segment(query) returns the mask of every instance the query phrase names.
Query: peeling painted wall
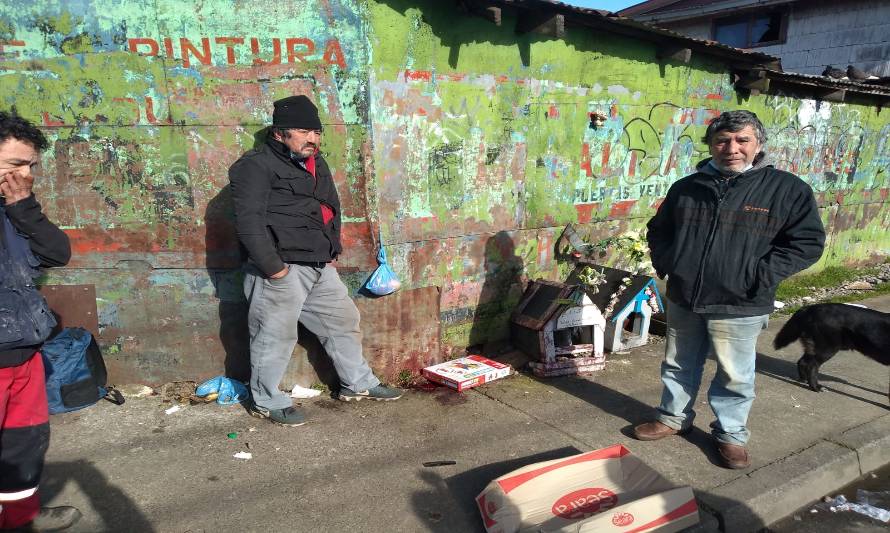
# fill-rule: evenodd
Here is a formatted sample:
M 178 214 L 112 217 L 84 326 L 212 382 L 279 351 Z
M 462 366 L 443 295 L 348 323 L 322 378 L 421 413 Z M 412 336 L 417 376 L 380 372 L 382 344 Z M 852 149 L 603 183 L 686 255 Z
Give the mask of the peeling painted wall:
M 519 297 L 519 283 L 526 278 L 559 277 L 553 246 L 565 223 L 583 223 L 595 238 L 643 226 L 672 182 L 690 173 L 708 151 L 700 141 L 708 121 L 726 109 L 746 108 L 756 112 L 766 124 L 771 141 L 768 147 L 777 165 L 798 174 L 818 191 L 825 221 L 831 232 L 831 247 L 820 264 L 868 261 L 890 252 L 890 238 L 883 229 L 887 222 L 889 117 L 873 106 L 819 102 L 780 95 L 744 98 L 734 90 L 725 64 L 695 54 L 689 65 L 657 63 L 653 44 L 570 27 L 564 40 L 514 33 L 515 21 L 505 16 L 500 28 L 482 18 L 458 17 L 447 3 L 392 0 L 371 5 L 373 69 L 370 96 L 379 215 L 387 241 L 396 242 L 399 273 L 416 287 L 437 282 L 442 288 L 443 341 L 446 347 L 477 343 L 504 331 L 506 313 Z M 592 130 L 588 114 L 596 112 L 608 117 L 603 127 Z
M 831 237 L 822 265 L 873 260 L 890 252 L 887 209 L 890 119 L 871 105 L 825 103 L 779 95 L 743 98 L 732 88 L 725 64 L 695 55 L 690 65 L 657 64 L 653 44 L 569 27 L 565 40 L 515 34 L 508 15 L 501 26 L 456 12 L 450 3 L 431 0 L 316 0 L 270 3 L 212 0 L 195 5 L 168 0 L 34 1 L 0 5 L 0 102 L 42 125 L 53 145 L 44 155 L 37 193 L 50 215 L 71 236 L 76 255 L 69 268 L 50 271 L 46 284 L 95 284 L 102 341 L 114 379 L 154 382 L 244 371 L 243 301 L 227 176 L 228 166 L 261 138 L 274 100 L 290 94 L 307 94 L 319 104 L 325 128 L 323 146 L 343 201 L 345 253 L 337 266 L 355 292 L 375 267 L 373 234 L 381 228 L 391 262 L 403 280 L 403 295 L 378 299 L 359 298 L 369 359 L 386 378 L 437 360 L 464 346 L 500 337 L 525 278 L 558 277 L 566 269 L 554 260 L 554 244 L 566 222 L 580 223 L 595 238 L 642 227 L 671 183 L 690 172 L 707 151 L 699 141 L 708 120 L 723 110 L 746 107 L 765 120 L 777 165 L 799 174 L 817 190 Z M 312 343 L 299 350 L 286 379 L 306 384 L 316 379 Z M 608 117 L 603 128 L 589 128 L 592 111 Z
M 269 122 L 273 100 L 293 94 L 307 94 L 318 103 L 326 127 L 325 148 L 342 200 L 346 252 L 340 262 L 354 288 L 361 282 L 354 273 L 374 268 L 367 213 L 365 156 L 370 150 L 367 122 L 368 38 L 363 6 L 355 1 L 326 0 L 268 4 L 234 1 L 187 3 L 169 0 L 40 1 L 0 4 L 0 106 L 13 107 L 42 126 L 53 145 L 44 155 L 36 192 L 51 218 L 63 227 L 72 239 L 74 257 L 69 268 L 49 272 L 46 284 L 95 284 L 102 342 L 114 378 L 157 381 L 218 374 L 225 365 L 244 369 L 243 304 L 238 267 L 241 260 L 233 226 L 227 169 L 243 152 L 253 147 Z M 298 363 L 291 374 L 303 373 Z

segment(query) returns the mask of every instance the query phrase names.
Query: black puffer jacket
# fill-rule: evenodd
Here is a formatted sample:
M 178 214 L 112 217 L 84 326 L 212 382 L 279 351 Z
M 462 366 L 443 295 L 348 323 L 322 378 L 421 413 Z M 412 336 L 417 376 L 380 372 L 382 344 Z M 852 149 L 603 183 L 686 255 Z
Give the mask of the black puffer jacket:
M 288 149 L 281 143 L 269 137 L 266 144 L 245 154 L 230 167 L 229 174 L 235 210 L 236 228 L 239 239 L 246 249 L 251 263 L 255 264 L 267 277 L 285 268 L 284 263 L 297 261 L 328 262 L 336 258 L 342 251 L 340 240 L 341 215 L 339 199 L 331 173 L 324 159 L 316 155 L 316 178 L 290 159 Z M 323 224 L 320 202 L 324 202 L 333 209 L 334 218 L 328 225 Z
M 722 178 L 706 160 L 699 164 L 698 172 L 673 183 L 656 215 L 648 222 L 648 239 L 654 268 L 660 277 L 667 275 L 667 297 L 673 302 L 700 313 L 722 313 L 738 315 L 761 315 L 773 311 L 775 291 L 779 281 L 816 263 L 824 249 L 825 233 L 811 188 L 798 177 L 765 164 L 761 153 L 755 167 L 731 179 Z

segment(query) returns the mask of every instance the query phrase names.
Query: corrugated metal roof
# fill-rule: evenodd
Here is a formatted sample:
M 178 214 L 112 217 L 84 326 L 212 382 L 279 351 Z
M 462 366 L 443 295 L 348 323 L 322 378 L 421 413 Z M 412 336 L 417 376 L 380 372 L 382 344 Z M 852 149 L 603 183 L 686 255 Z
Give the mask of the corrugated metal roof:
M 703 8 L 708 7 L 707 13 L 713 13 L 731 9 L 735 10 L 762 7 L 766 7 L 771 4 L 763 0 L 651 0 L 646 2 L 620 10 L 619 14 L 623 16 L 635 16 L 649 18 L 659 14 L 668 14 L 696 8 Z M 790 3 L 798 0 L 775 0 L 779 3 Z M 695 17 L 694 13 L 685 18 Z
M 770 79 L 801 85 L 817 86 L 823 88 L 829 88 L 849 90 L 857 93 L 877 95 L 890 97 L 890 87 L 869 83 L 863 81 L 835 79 L 824 76 L 795 73 L 769 69 L 764 69 Z
M 647 14 L 665 9 L 674 9 L 674 5 L 684 2 L 681 0 L 649 0 L 626 8 L 619 11 L 622 16 L 627 16 L 641 14 Z
M 680 0 L 670 5 L 667 5 L 656 8 L 649 11 L 646 13 L 654 13 L 677 10 L 695 7 L 718 5 L 722 3 L 727 3 L 723 0 Z
M 650 34 L 654 41 L 656 36 L 666 37 L 677 42 L 684 42 L 695 46 L 699 50 L 719 52 L 725 57 L 727 54 L 735 57 L 744 62 L 753 62 L 767 64 L 779 64 L 780 58 L 760 52 L 741 49 L 710 40 L 698 39 L 670 30 L 654 26 L 625 17 L 612 12 L 569 5 L 555 0 L 508 0 L 502 4 L 518 7 L 552 6 L 560 8 L 561 12 L 569 11 L 579 15 L 590 17 L 590 21 L 613 25 L 617 28 L 627 28 Z
M 554 0 L 530 0 L 530 2 L 536 2 L 551 4 L 572 10 L 580 13 L 589 14 L 596 14 L 602 16 L 608 16 L 613 13 L 611 11 L 577 6 Z M 523 0 L 519 0 L 519 2 L 513 2 L 516 3 L 521 3 Z
M 482 7 L 498 6 L 516 9 L 541 10 L 551 10 L 565 16 L 568 22 L 600 28 L 620 34 L 647 38 L 654 42 L 669 42 L 675 45 L 683 45 L 698 53 L 710 54 L 725 60 L 736 61 L 728 66 L 735 71 L 764 70 L 770 79 L 783 83 L 827 89 L 844 89 L 855 93 L 883 97 L 890 97 L 890 87 L 849 80 L 839 80 L 827 77 L 785 72 L 781 69 L 780 58 L 760 52 L 736 48 L 714 41 L 694 38 L 669 30 L 651 25 L 607 11 L 574 6 L 555 0 L 462 0 L 466 3 L 478 5 Z M 663 3 L 652 0 L 652 4 L 658 3 L 665 7 L 668 3 L 689 2 L 702 2 L 706 0 L 673 0 Z

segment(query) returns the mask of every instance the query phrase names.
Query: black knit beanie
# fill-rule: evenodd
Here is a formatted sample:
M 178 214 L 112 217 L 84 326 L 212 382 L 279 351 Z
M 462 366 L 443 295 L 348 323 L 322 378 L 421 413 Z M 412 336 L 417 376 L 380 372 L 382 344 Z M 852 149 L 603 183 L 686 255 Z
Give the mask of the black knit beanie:
M 272 127 L 318 130 L 322 128 L 317 109 L 310 99 L 304 95 L 297 95 L 281 99 L 274 102 L 273 120 Z

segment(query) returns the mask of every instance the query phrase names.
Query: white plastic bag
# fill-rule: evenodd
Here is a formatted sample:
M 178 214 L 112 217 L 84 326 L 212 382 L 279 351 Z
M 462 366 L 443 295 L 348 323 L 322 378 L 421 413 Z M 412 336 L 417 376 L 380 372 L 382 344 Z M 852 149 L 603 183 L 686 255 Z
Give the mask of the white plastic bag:
M 300 384 L 295 384 L 292 390 L 291 395 L 292 398 L 305 399 L 312 398 L 320 395 L 322 391 L 314 389 L 306 388 L 299 385 Z

